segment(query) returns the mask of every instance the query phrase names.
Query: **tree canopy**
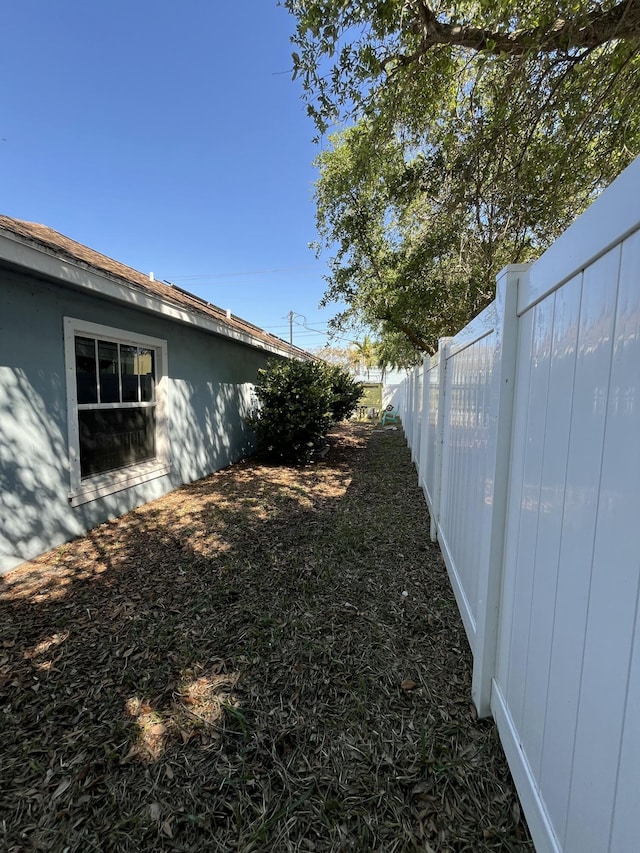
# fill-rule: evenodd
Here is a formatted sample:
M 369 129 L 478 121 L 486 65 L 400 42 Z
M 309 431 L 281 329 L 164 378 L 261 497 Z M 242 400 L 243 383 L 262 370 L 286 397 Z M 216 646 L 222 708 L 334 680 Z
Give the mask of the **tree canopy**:
M 301 79 L 307 107 L 320 133 L 337 128 L 318 160 L 320 176 L 316 189 L 320 243 L 333 252 L 326 301 L 343 298 L 350 306 L 335 322 L 365 321 L 384 337 L 400 335 L 410 350 L 430 351 L 441 334 L 451 333 L 492 299 L 496 272 L 506 263 L 527 261 L 539 255 L 640 150 L 640 0 L 617 2 L 488 0 L 429 3 L 418 0 L 282 0 L 297 19 L 293 56 L 294 74 Z

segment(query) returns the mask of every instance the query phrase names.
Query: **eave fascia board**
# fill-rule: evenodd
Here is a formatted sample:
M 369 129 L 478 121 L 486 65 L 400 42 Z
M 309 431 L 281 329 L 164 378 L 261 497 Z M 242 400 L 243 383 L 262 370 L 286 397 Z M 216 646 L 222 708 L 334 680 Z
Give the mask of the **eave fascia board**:
M 145 293 L 140 287 L 69 259 L 63 259 L 43 245 L 35 245 L 16 235 L 0 230 L 0 261 L 36 274 L 43 278 L 60 282 L 68 286 L 142 310 L 258 349 L 289 358 L 295 357 L 292 353 L 278 346 L 232 328 L 213 318 L 181 306 L 172 304 L 151 293 Z

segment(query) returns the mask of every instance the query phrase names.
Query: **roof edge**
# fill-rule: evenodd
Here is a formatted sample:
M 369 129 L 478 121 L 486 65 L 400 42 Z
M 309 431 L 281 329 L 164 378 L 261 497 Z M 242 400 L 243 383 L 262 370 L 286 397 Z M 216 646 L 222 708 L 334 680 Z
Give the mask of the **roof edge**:
M 101 296 L 199 329 L 277 355 L 305 360 L 318 358 L 312 354 L 234 315 L 229 316 L 224 310 L 187 291 L 167 283 L 150 280 L 143 274 L 67 238 L 48 227 L 0 216 L 0 260 L 22 269 L 32 271 L 45 278 Z M 44 231 L 44 237 L 31 233 L 31 229 Z M 108 264 L 113 264 L 113 269 L 104 268 Z

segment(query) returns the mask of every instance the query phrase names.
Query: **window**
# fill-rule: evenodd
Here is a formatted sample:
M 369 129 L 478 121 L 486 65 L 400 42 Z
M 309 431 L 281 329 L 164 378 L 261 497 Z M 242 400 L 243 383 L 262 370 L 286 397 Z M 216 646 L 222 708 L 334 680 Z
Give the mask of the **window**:
M 165 410 L 167 349 L 166 341 L 65 317 L 65 341 L 71 482 L 70 500 L 74 506 L 162 475 L 169 471 Z

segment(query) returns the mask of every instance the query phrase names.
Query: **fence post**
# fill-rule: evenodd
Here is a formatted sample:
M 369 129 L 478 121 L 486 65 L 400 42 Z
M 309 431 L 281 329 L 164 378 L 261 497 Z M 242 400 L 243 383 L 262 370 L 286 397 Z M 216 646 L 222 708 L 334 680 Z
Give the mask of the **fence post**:
M 512 427 L 512 417 L 516 371 L 518 327 L 517 302 L 519 281 L 527 275 L 529 264 L 516 264 L 505 267 L 498 275 L 496 281 L 496 346 L 492 385 L 492 428 L 495 453 L 493 471 L 487 471 L 487 482 L 491 484 L 491 491 L 485 496 L 491 505 L 488 559 L 481 567 L 478 579 L 478 607 L 472 683 L 472 695 L 479 717 L 489 716 L 492 682 L 496 667 L 498 630 L 502 581 Z
M 430 521 L 430 537 L 432 542 L 437 542 L 437 527 L 439 518 L 442 476 L 443 444 L 446 436 L 445 423 L 446 377 L 446 366 L 450 337 L 439 338 L 438 349 L 439 360 L 438 365 L 438 398 L 435 445 L 433 504 Z

